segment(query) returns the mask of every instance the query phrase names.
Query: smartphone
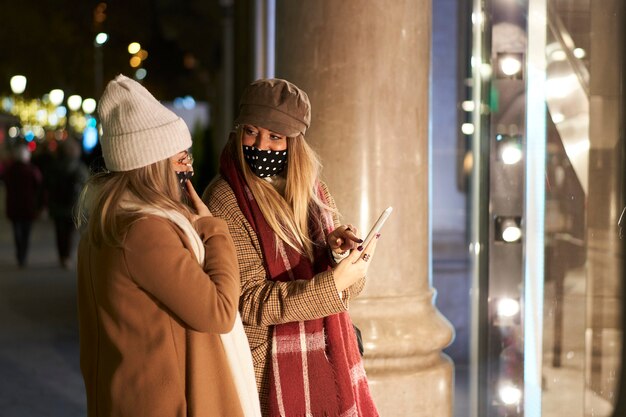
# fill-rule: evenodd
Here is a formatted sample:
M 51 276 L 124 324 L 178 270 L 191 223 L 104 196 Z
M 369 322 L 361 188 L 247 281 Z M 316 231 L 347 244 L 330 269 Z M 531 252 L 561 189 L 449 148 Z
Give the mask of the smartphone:
M 385 222 L 391 213 L 393 209 L 391 206 L 383 211 L 374 225 L 369 232 L 364 241 L 360 245 L 361 247 L 366 248 L 373 238 L 378 234 L 382 227 Z

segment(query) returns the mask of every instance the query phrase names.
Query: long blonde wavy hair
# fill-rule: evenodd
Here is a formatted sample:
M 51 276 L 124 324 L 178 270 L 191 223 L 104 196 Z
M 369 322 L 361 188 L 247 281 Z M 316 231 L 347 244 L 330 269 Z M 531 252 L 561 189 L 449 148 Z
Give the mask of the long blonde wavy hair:
M 79 228 L 85 225 L 91 241 L 96 245 L 121 246 L 128 226 L 141 217 L 140 213 L 126 210 L 121 207 L 122 200 L 129 197 L 140 204 L 167 210 L 176 210 L 191 220 L 191 210 L 181 201 L 182 193 L 177 181 L 177 177 L 168 158 L 147 166 L 124 172 L 103 172 L 92 175 L 82 190 L 76 211 L 76 223 Z
M 284 196 L 281 196 L 271 184 L 255 175 L 244 160 L 242 142 L 243 132 L 243 126 L 237 126 L 235 132 L 229 140 L 228 145 L 230 154 L 236 161 L 266 221 L 278 237 L 300 253 L 312 260 L 315 243 L 312 238 L 309 221 L 309 215 L 312 209 L 312 213 L 336 212 L 321 200 L 317 193 L 317 188 L 322 166 L 319 158 L 315 151 L 309 146 L 302 135 L 287 138 L 287 146 L 286 185 Z M 319 218 L 314 219 L 322 230 L 323 218 Z

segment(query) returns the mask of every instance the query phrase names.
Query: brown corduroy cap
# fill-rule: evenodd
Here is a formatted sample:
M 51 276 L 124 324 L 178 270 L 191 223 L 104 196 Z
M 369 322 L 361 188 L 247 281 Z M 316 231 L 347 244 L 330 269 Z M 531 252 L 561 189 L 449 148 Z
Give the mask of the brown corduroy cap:
M 236 124 L 248 124 L 264 128 L 288 137 L 294 137 L 300 134 L 305 135 L 306 129 L 310 126 L 311 114 L 309 98 L 306 93 L 290 82 L 280 79 L 260 79 L 247 86 L 243 93 L 239 106 L 239 114 L 235 121 Z

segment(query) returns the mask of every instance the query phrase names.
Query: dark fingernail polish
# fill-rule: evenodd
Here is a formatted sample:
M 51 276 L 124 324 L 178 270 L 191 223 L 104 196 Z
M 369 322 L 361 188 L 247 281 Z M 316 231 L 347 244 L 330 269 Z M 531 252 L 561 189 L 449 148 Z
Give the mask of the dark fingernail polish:
M 357 249 L 358 251 L 362 251 L 364 249 L 363 246 L 358 246 Z
M 364 241 L 362 239 L 358 239 L 357 242 L 357 243 L 361 243 Z
M 376 236 L 377 240 L 381 235 L 380 233 L 377 233 Z

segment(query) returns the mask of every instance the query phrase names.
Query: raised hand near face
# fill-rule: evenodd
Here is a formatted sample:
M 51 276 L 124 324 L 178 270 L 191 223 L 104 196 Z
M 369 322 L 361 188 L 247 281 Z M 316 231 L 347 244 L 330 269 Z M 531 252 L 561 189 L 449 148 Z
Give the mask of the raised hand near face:
M 193 221 L 195 221 L 202 217 L 210 216 L 212 215 L 210 211 L 206 205 L 202 200 L 197 193 L 190 180 L 187 180 L 185 184 L 189 197 L 191 207 L 195 209 L 197 214 L 194 214 Z

